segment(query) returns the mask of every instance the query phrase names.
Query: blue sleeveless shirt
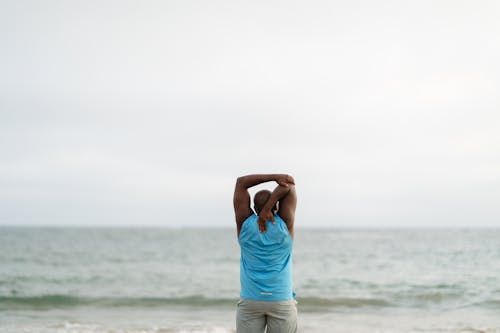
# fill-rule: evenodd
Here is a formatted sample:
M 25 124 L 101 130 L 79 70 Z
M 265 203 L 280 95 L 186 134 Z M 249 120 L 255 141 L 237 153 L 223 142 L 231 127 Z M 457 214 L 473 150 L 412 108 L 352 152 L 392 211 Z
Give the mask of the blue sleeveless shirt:
M 252 213 L 244 222 L 241 228 L 239 238 L 239 244 L 241 249 L 240 268 L 240 278 L 241 288 L 240 297 L 246 299 L 264 301 L 279 301 L 292 299 L 295 295 L 292 284 L 292 256 L 293 240 L 290 235 L 286 224 L 278 215 L 274 215 L 275 221 L 275 225 L 270 221 L 267 222 L 267 229 L 265 233 L 261 233 L 258 228 L 258 216 Z

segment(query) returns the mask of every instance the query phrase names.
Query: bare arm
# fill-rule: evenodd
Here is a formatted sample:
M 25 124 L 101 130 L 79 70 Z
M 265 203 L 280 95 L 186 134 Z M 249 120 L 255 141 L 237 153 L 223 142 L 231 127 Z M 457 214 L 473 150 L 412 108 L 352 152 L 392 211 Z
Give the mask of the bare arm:
M 289 190 L 287 194 L 280 200 L 278 214 L 285 222 L 290 234 L 293 238 L 294 234 L 294 226 L 295 214 L 297 203 L 297 196 L 295 184 L 289 185 Z
M 237 179 L 237 185 L 239 184 L 243 187 L 247 189 L 256 185 L 266 182 L 272 181 L 276 181 L 278 184 L 285 185 L 289 183 L 295 183 L 292 177 L 288 175 L 284 174 L 251 174 L 253 175 L 242 176 Z
M 237 179 L 233 198 L 233 203 L 235 214 L 238 236 L 243 223 L 253 212 L 250 206 L 250 196 L 247 188 L 249 188 L 262 183 L 270 181 L 275 181 L 283 185 L 294 182 L 292 177 L 284 174 L 254 174 L 240 177 Z
M 272 209 L 280 199 L 287 195 L 290 189 L 289 184 L 286 184 L 286 186 L 280 185 L 277 186 L 265 204 L 262 208 L 259 214 L 259 229 L 261 232 L 265 232 L 267 227 L 267 221 L 271 220 L 274 224 L 274 218 Z

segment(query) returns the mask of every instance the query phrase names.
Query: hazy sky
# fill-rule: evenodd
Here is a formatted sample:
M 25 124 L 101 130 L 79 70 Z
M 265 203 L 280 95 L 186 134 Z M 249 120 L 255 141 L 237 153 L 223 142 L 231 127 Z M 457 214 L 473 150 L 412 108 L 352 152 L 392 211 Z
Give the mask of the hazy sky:
M 299 202 L 296 226 L 395 226 L 500 226 L 500 2 L 451 0 L 379 1 L 204 1 L 30 1 L 0 1 L 0 225 L 102 225 L 233 226 L 232 195 L 236 176 L 251 173 L 280 172 L 292 174 L 296 179 Z

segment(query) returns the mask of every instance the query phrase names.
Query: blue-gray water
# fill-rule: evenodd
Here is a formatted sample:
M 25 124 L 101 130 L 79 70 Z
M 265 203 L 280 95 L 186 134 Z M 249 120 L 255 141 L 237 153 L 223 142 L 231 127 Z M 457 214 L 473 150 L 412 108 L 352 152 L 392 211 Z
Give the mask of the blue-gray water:
M 5 332 L 141 332 L 231 332 L 234 328 L 234 310 L 239 291 L 239 251 L 235 231 L 230 229 L 104 228 L 29 228 L 1 227 L 0 232 L 0 331 Z M 433 230 L 429 229 L 399 230 L 373 230 L 297 229 L 294 247 L 294 284 L 298 302 L 302 332 L 340 331 L 363 332 L 378 327 L 377 331 L 456 331 L 477 330 L 500 332 L 500 229 Z

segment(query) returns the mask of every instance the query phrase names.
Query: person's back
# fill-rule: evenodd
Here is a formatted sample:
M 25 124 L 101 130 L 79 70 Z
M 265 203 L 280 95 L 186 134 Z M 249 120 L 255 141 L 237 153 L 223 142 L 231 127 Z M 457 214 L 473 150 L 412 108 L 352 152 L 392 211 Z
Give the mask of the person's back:
M 240 275 L 241 289 L 237 312 L 237 333 L 261 333 L 267 328 L 267 333 L 293 333 L 297 331 L 297 312 L 293 289 L 292 274 L 293 230 L 296 202 L 296 195 L 293 177 L 286 175 L 251 175 L 238 178 L 233 199 L 236 218 L 238 239 L 241 251 L 240 268 Z M 254 208 L 258 215 L 254 214 L 250 207 L 250 199 L 248 188 L 267 181 L 276 181 L 279 185 L 272 193 L 264 190 L 257 193 L 254 198 Z M 277 206 L 279 201 L 279 211 Z
M 258 216 L 253 214 L 244 221 L 238 240 L 241 249 L 240 272 L 240 276 L 241 288 L 240 297 L 246 299 L 264 301 L 273 301 L 288 300 L 293 298 L 292 279 L 292 257 L 293 241 L 288 231 L 286 224 L 278 215 L 274 215 L 275 220 L 275 224 L 268 222 L 266 233 L 260 233 L 258 226 Z

